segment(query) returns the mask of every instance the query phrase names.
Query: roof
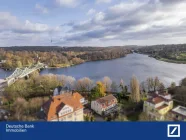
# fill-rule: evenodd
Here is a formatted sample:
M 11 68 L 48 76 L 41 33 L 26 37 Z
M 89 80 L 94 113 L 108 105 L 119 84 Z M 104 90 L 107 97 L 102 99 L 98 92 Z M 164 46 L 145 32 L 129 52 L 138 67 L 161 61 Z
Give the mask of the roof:
M 116 101 L 116 99 L 111 93 L 110 95 L 97 99 L 96 101 L 101 104 L 106 103 L 115 99 Z
M 170 112 L 177 114 L 182 115 L 180 116 L 186 117 L 186 107 L 180 106 L 177 107 L 171 110 L 173 111 Z
M 149 102 L 153 104 L 157 104 L 163 102 L 165 100 L 163 98 L 158 96 L 158 97 L 148 99 L 147 102 Z
M 158 95 L 164 96 L 171 95 L 165 91 L 152 91 L 147 93 L 149 94 L 147 95 L 154 97 L 160 96 Z
M 43 106 L 43 108 L 45 112 L 47 115 L 47 120 L 51 120 L 55 118 L 57 118 L 57 113 L 62 109 L 64 105 L 68 105 L 73 108 L 73 111 L 75 111 L 83 108 L 83 106 L 80 102 L 80 99 L 83 98 L 80 94 L 76 92 L 77 93 L 67 93 L 56 96 L 53 97 L 46 102 Z
M 165 104 L 161 106 L 156 108 L 156 109 L 160 110 L 165 108 L 169 106 Z

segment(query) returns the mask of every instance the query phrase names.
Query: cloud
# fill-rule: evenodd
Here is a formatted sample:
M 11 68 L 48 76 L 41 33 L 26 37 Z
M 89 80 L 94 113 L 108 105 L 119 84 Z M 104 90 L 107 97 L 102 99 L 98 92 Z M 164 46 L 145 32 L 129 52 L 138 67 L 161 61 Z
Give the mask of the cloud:
M 92 15 L 96 13 L 96 10 L 94 9 L 90 9 L 87 13 L 87 15 Z
M 113 0 L 96 0 L 97 5 L 98 4 L 103 3 L 109 3 Z
M 106 40 L 120 40 L 120 42 L 127 42 L 131 40 L 146 40 L 154 42 L 155 38 L 159 38 L 163 41 L 162 37 L 163 38 L 168 41 L 170 41 L 170 39 L 182 37 L 179 39 L 183 42 L 183 37 L 186 36 L 186 13 L 185 9 L 186 5 L 186 1 L 180 0 L 176 2 L 173 0 L 167 5 L 168 1 L 164 0 L 158 0 L 144 1 L 134 0 L 132 1 L 119 3 L 107 8 L 108 9 L 104 11 L 98 12 L 90 19 L 84 21 L 76 22 L 70 22 L 72 23 L 67 25 L 71 28 L 63 38 L 64 42 L 72 41 L 78 43 L 85 41 L 85 42 L 95 40 L 103 41 Z
M 39 5 L 41 4 L 37 4 L 36 3 L 35 8 L 38 12 L 44 13 L 42 14 L 47 14 L 49 12 L 47 8 L 43 6 Z
M 57 5 L 63 7 L 73 8 L 79 5 L 82 1 L 83 0 L 55 0 Z
M 10 31 L 16 33 L 24 34 L 37 33 L 50 33 L 60 31 L 60 27 L 50 27 L 46 24 L 37 23 L 33 23 L 28 20 L 25 21 L 25 23 L 18 20 L 17 17 L 16 17 L 12 15 L 8 12 L 0 12 L 0 32 Z

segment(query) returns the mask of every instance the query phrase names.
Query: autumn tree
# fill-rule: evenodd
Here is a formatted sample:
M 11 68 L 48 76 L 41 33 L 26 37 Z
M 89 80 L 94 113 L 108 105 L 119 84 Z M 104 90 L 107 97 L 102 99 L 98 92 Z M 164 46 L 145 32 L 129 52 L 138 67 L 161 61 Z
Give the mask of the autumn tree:
M 25 112 L 25 108 L 26 109 L 28 104 L 26 100 L 22 98 L 17 98 L 14 103 L 13 105 L 14 107 L 14 119 L 19 121 L 23 119 L 22 118 Z
M 106 95 L 105 90 L 106 92 L 106 88 L 104 84 L 100 81 L 99 81 L 95 84 L 97 84 L 96 87 L 101 97 L 105 96 Z
M 134 102 L 138 103 L 140 100 L 140 88 L 139 83 L 136 77 L 134 76 L 133 76 L 130 83 L 131 91 L 131 100 Z
M 103 78 L 103 84 L 105 85 L 106 89 L 106 91 L 110 91 L 111 90 L 112 80 L 107 76 Z
M 75 86 L 77 90 L 84 91 L 90 91 L 93 86 L 93 81 L 88 78 L 89 77 L 85 77 L 81 79 L 80 79 L 76 82 L 76 86 Z
M 99 80 L 96 84 L 96 85 L 91 91 L 91 99 L 89 100 L 100 98 L 98 97 L 102 97 L 106 95 L 105 90 L 106 92 L 106 88 L 104 84 L 100 81 Z

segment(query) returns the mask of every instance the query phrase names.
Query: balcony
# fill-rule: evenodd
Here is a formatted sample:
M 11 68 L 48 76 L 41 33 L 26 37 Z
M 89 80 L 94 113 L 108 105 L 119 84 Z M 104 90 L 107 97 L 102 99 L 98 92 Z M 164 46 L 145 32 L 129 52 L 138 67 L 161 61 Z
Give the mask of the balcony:
M 115 105 L 114 107 L 107 109 L 104 113 L 104 115 L 108 115 L 114 112 L 118 111 L 118 105 Z

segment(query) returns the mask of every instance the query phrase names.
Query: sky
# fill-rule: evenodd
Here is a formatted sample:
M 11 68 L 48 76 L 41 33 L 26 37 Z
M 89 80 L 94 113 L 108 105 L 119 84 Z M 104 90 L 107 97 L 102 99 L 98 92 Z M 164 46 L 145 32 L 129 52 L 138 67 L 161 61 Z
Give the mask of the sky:
M 29 46 L 34 45 L 45 46 L 43 45 L 52 46 L 98 46 L 129 45 L 143 45 L 166 44 L 175 44 L 186 43 L 186 0 L 1 0 L 0 9 L 0 46 Z

